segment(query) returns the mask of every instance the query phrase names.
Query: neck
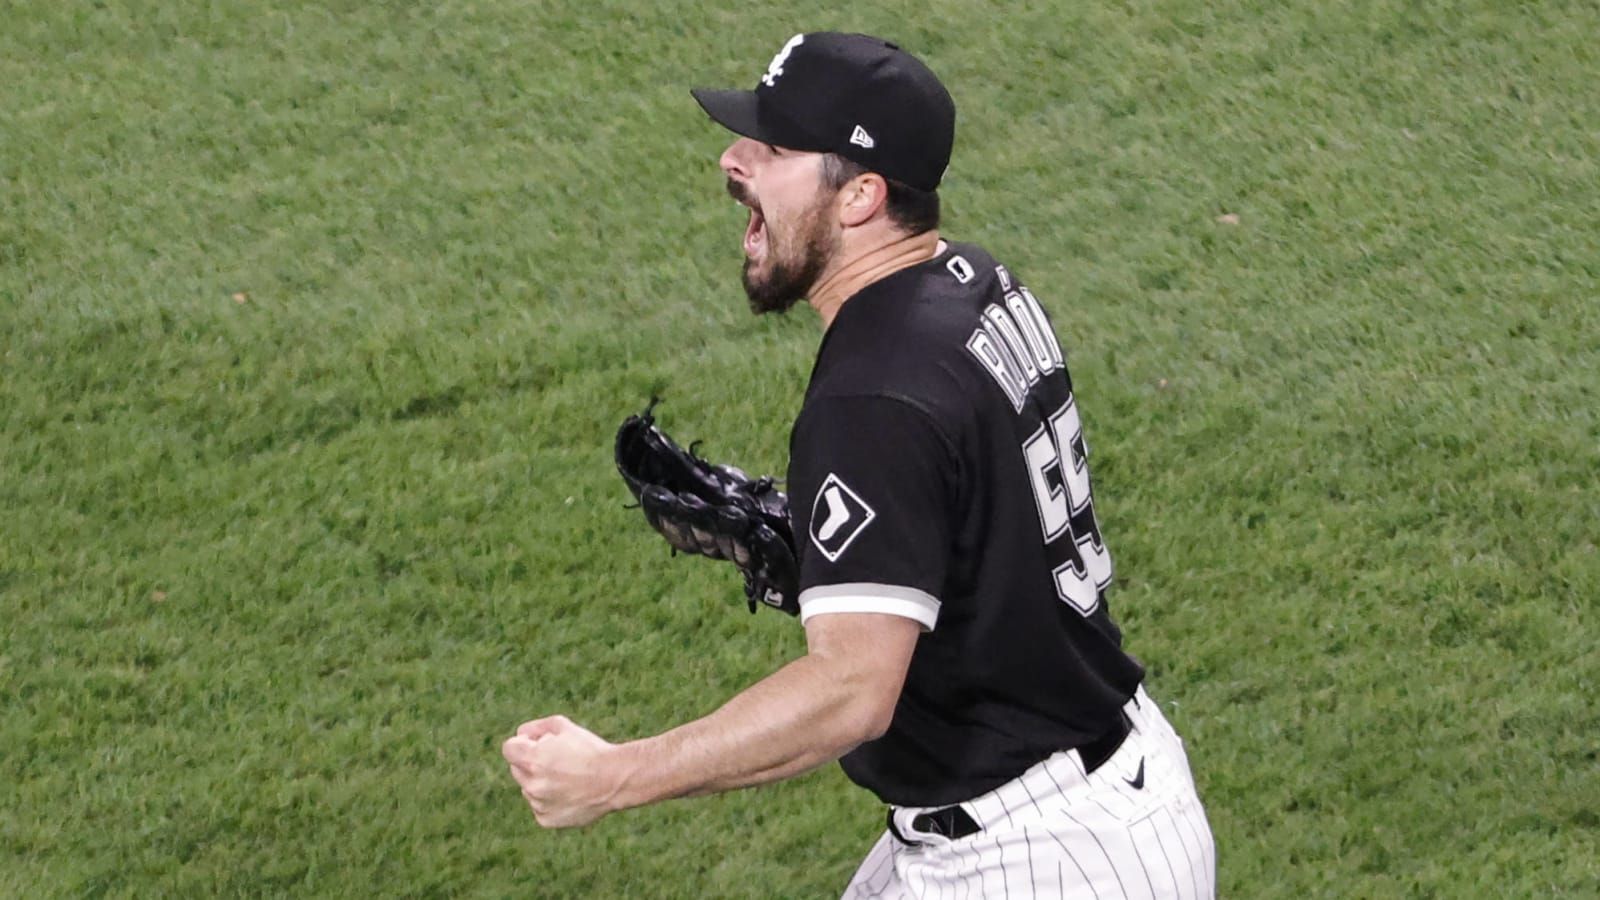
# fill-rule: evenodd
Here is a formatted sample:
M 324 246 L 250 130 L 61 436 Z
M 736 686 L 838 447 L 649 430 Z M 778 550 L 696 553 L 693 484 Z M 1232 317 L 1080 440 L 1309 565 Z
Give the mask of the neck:
M 820 314 L 824 330 L 830 327 L 839 310 L 847 300 L 864 288 L 902 269 L 925 261 L 935 256 L 942 244 L 936 229 L 918 234 L 902 237 L 880 245 L 852 257 L 822 277 L 810 293 L 807 301 Z

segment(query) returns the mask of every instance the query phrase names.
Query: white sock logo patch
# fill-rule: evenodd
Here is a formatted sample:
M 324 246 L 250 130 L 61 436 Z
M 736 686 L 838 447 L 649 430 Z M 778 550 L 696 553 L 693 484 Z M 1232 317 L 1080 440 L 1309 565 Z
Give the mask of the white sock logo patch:
M 836 561 L 854 540 L 876 516 L 875 511 L 855 492 L 834 474 L 829 474 L 816 494 L 810 521 L 810 534 L 813 544 L 831 561 Z

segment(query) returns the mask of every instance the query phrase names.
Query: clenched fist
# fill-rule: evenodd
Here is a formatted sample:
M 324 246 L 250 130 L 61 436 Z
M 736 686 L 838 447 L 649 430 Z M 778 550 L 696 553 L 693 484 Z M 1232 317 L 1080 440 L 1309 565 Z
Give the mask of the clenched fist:
M 616 765 L 616 746 L 558 714 L 522 724 L 515 735 L 504 742 L 502 752 L 539 825 L 548 828 L 578 827 L 589 824 L 618 808 L 612 805 L 621 782 L 621 774 Z

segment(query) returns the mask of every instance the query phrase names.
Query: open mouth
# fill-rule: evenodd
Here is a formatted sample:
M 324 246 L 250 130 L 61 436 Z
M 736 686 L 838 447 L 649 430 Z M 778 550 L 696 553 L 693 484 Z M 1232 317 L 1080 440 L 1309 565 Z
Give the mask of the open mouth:
M 748 186 L 730 177 L 727 182 L 727 189 L 730 195 L 742 206 L 749 210 L 750 216 L 743 239 L 742 246 L 747 257 L 754 259 L 764 254 L 767 241 L 767 232 L 764 217 Z
M 765 251 L 767 234 L 764 217 L 760 211 L 753 206 L 749 206 L 750 217 L 743 239 L 742 247 L 747 257 L 754 259 L 762 255 Z

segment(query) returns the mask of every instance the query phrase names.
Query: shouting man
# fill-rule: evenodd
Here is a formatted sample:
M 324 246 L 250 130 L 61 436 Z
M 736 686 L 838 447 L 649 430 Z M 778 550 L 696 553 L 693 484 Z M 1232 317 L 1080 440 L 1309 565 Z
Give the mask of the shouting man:
M 738 136 L 719 159 L 731 194 L 748 209 L 743 280 L 753 310 L 782 312 L 803 299 L 819 314 L 824 334 L 801 411 L 792 428 L 788 486 L 807 652 L 698 720 L 650 738 L 612 744 L 559 715 L 526 722 L 502 749 L 538 822 L 545 827 L 583 826 L 614 810 L 785 779 L 838 759 L 849 777 L 888 804 L 887 828 L 845 889 L 844 897 L 1213 897 L 1215 847 L 1182 744 L 1142 685 L 1144 670 L 1126 651 L 1106 599 L 1113 566 L 1094 509 L 1082 424 L 1060 343 L 1040 303 L 1019 278 L 980 247 L 940 237 L 938 187 L 950 160 L 956 117 L 951 95 L 925 65 L 892 43 L 861 35 L 813 32 L 789 39 L 753 90 L 694 90 L 707 114 Z

